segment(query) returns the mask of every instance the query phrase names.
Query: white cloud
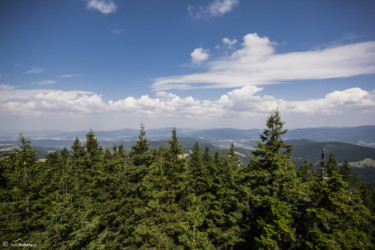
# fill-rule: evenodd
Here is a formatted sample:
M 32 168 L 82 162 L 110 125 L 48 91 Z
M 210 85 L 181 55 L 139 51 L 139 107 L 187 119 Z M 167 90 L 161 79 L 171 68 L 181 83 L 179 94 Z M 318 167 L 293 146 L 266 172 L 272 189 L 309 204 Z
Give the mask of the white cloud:
M 58 77 L 63 78 L 70 78 L 75 76 L 72 74 L 64 74 L 66 75 L 61 75 Z
M 0 90 L 11 90 L 15 88 L 15 87 L 10 85 L 4 84 L 0 84 Z
M 195 64 L 199 64 L 204 61 L 206 61 L 209 57 L 209 50 L 206 50 L 202 48 L 196 48 L 191 54 L 191 58 L 193 63 Z
M 230 39 L 226 37 L 222 39 L 222 40 L 224 44 L 224 45 L 229 46 L 227 47 L 231 49 L 233 46 L 234 45 L 238 42 L 237 39 L 230 40 Z
M 42 85 L 51 85 L 56 83 L 56 81 L 54 80 L 42 80 L 44 81 L 34 82 L 33 83 L 33 84 Z
M 117 10 L 117 6 L 115 4 L 113 0 L 89 0 L 87 3 L 87 7 L 90 9 L 94 9 L 99 11 L 103 14 L 109 14 L 114 12 Z
M 66 74 L 58 76 L 60 78 L 64 78 L 62 79 L 66 78 L 81 77 L 86 75 L 83 74 Z
M 335 91 L 328 94 L 323 98 L 319 99 L 303 101 L 290 102 L 287 108 L 291 112 L 310 114 L 310 115 L 317 114 L 333 115 L 334 114 L 342 114 L 346 112 L 354 112 L 358 111 L 375 112 L 375 90 L 371 91 L 366 91 L 359 88 L 351 88 L 341 91 Z
M 231 11 L 233 7 L 237 4 L 238 4 L 238 0 L 216 0 L 213 2 L 208 6 L 209 12 L 212 16 L 219 16 Z
M 37 90 L 11 89 L 9 90 L 1 90 L 0 95 L 0 113 L 6 112 L 10 114 L 17 114 L 29 117 L 38 116 L 49 113 L 51 115 L 59 116 L 65 114 L 83 113 L 88 114 L 95 112 L 102 102 L 101 97 L 91 92 L 83 91 L 73 91 L 51 90 Z
M 39 118 L 39 125 L 43 127 L 45 119 L 63 119 L 65 123 L 75 124 L 92 119 L 105 120 L 109 121 L 108 129 L 113 129 L 115 119 L 125 122 L 132 121 L 143 121 L 148 120 L 160 126 L 170 126 L 174 125 L 182 127 L 193 126 L 229 126 L 240 128 L 259 127 L 264 125 L 264 119 L 271 112 L 277 109 L 281 110 L 283 115 L 292 120 L 311 120 L 316 122 L 326 120 L 324 124 L 313 124 L 322 126 L 333 125 L 338 126 L 337 122 L 344 120 L 346 126 L 370 123 L 375 124 L 375 90 L 367 91 L 360 88 L 353 88 L 329 93 L 321 98 L 302 101 L 292 101 L 261 94 L 263 88 L 249 85 L 228 92 L 214 100 L 197 99 L 191 96 L 181 97 L 176 94 L 162 91 L 156 93 L 156 98 L 145 95 L 138 98 L 130 96 L 118 100 L 105 102 L 101 96 L 95 93 L 86 91 L 40 90 L 33 90 L 17 89 L 0 85 L 0 120 L 7 121 L 10 116 L 26 120 Z M 129 126 L 123 123 L 123 127 Z M 169 121 L 175 124 L 166 123 Z M 56 124 L 57 127 L 63 124 Z
M 42 68 L 34 67 L 33 68 L 23 73 L 28 74 L 35 74 L 42 73 L 44 70 Z
M 197 11 L 195 7 L 191 6 L 188 7 L 188 10 L 191 16 L 198 19 L 199 18 L 205 18 L 221 16 L 231 11 L 232 11 L 233 7 L 238 4 L 239 0 L 215 0 L 212 2 L 207 6 L 198 8 L 198 10 Z
M 292 80 L 322 79 L 339 78 L 375 73 L 375 41 L 363 42 L 307 51 L 278 54 L 274 51 L 276 43 L 271 41 L 266 37 L 261 37 L 255 33 L 244 36 L 243 40 L 242 47 L 236 50 L 230 55 L 218 58 L 213 58 L 207 63 L 208 67 L 207 72 L 176 76 L 169 76 L 156 78 L 152 86 L 156 91 L 175 89 L 212 88 L 235 88 L 250 85 L 264 85 L 278 83 L 285 81 Z

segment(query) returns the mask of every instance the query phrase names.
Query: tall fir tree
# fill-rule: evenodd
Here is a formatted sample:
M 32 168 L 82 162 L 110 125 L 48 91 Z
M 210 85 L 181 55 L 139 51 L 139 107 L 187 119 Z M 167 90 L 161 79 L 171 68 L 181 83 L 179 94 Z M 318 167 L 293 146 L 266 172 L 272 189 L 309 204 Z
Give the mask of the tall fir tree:
M 189 183 L 189 187 L 191 188 L 191 192 L 193 192 L 198 196 L 202 195 L 207 192 L 208 186 L 208 175 L 206 167 L 202 163 L 202 153 L 198 142 L 196 142 L 193 147 L 191 154 L 191 156 L 188 162 L 188 169 L 187 171 Z
M 241 237 L 241 231 L 240 226 L 242 219 L 243 206 L 240 201 L 241 199 L 239 189 L 239 173 L 240 167 L 238 158 L 234 155 L 234 145 L 227 155 L 223 152 L 220 156 L 218 153 L 215 157 L 216 173 L 210 177 L 209 189 L 207 193 L 208 199 L 207 205 L 208 209 L 205 223 L 206 229 L 209 234 L 211 242 L 216 248 L 225 249 L 230 249 L 235 247 L 240 242 L 244 241 Z
M 90 166 L 94 165 L 95 163 L 98 159 L 100 148 L 96 137 L 95 136 L 94 132 L 91 130 L 86 134 L 86 142 L 85 146 L 88 157 L 88 162 Z
M 37 165 L 36 158 L 36 152 L 33 150 L 30 139 L 24 137 L 21 132 L 18 139 L 20 144 L 6 159 L 6 166 L 4 170 L 7 174 L 7 185 L 6 183 L 7 192 L 2 192 L 0 211 L 3 223 L 1 223 L 1 239 L 7 241 L 24 237 L 35 240 L 35 237 L 33 233 L 37 233 L 40 228 L 38 224 L 38 211 L 34 209 L 38 207 L 38 194 L 35 183 L 37 179 L 35 179 Z
M 266 123 L 267 128 L 265 129 L 260 137 L 261 141 L 257 143 L 256 150 L 252 152 L 253 157 L 247 168 L 248 180 L 248 186 L 250 183 L 248 211 L 246 217 L 249 221 L 249 230 L 246 236 L 251 246 L 258 248 L 292 248 L 298 246 L 295 225 L 293 218 L 295 206 L 298 202 L 299 196 L 298 190 L 300 186 L 296 177 L 295 167 L 291 157 L 292 151 L 292 146 L 286 144 L 282 139 L 282 135 L 288 131 L 283 129 L 284 122 L 281 121 L 279 110 L 269 116 Z
M 150 155 L 148 154 L 147 153 L 149 149 L 149 145 L 148 141 L 145 136 L 146 134 L 145 128 L 143 124 L 141 124 L 141 128 L 139 132 L 138 141 L 137 139 L 136 144 L 131 147 L 131 150 L 129 154 L 131 160 L 134 166 L 139 166 L 143 165 L 151 163 L 150 162 Z

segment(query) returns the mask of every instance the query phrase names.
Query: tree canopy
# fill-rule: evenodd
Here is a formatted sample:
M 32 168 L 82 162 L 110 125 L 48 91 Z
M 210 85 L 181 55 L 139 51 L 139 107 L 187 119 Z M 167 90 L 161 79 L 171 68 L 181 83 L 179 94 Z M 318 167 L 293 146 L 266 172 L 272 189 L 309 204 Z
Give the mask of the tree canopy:
M 202 148 L 197 141 L 191 150 L 184 152 L 179 142 L 176 128 L 172 129 L 171 137 L 166 145 L 155 148 L 151 147 L 142 124 L 140 129 L 138 139 L 132 147 L 126 149 L 122 144 L 102 149 L 93 131 L 88 132 L 84 144 L 76 137 L 70 149 L 65 148 L 59 152 L 51 152 L 42 160 L 37 159 L 30 140 L 20 134 L 19 145 L 13 152 L 0 155 L 0 242 L 14 243 L 18 238 L 44 249 L 135 249 L 139 248 L 168 249 L 312 249 L 374 249 L 375 188 L 363 182 L 352 172 L 348 161 L 340 165 L 333 154 L 322 165 L 325 169 L 324 175 L 311 163 L 306 161 L 298 171 L 292 158 L 293 146 L 285 143 L 282 138 L 286 132 L 279 111 L 270 113 L 266 126 L 253 152 L 253 158 L 245 167 L 237 157 L 236 147 L 233 143 L 228 151 L 211 152 L 209 147 Z

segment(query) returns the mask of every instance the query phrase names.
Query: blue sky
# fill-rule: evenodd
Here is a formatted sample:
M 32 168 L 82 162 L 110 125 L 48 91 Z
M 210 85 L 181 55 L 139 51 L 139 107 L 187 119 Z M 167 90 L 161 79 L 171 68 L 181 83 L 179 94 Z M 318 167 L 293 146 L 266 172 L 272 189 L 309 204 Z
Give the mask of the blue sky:
M 375 1 L 341 1 L 212 0 L 203 1 L 107 0 L 2 0 L 0 4 L 0 131 L 55 130 L 106 130 L 138 127 L 142 121 L 147 128 L 170 127 L 209 128 L 213 127 L 262 128 L 268 114 L 279 108 L 287 127 L 352 126 L 375 124 Z

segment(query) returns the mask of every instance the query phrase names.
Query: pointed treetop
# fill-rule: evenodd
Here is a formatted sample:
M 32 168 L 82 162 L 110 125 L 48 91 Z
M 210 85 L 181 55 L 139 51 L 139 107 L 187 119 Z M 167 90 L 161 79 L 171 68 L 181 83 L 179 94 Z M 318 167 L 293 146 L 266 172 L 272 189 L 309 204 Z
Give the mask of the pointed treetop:
M 191 155 L 191 158 L 189 164 L 192 163 L 196 163 L 201 164 L 201 152 L 200 147 L 198 141 L 194 144 Z
M 280 114 L 278 110 L 271 113 L 267 120 L 266 125 L 267 127 L 260 136 L 262 143 L 258 141 L 256 148 L 259 148 L 252 153 L 256 155 L 261 155 L 266 152 L 273 153 L 277 153 L 282 150 L 283 154 L 291 155 L 293 145 L 288 145 L 282 140 L 281 136 L 288 131 L 283 129 L 284 122 L 281 121 Z
M 283 127 L 285 123 L 281 121 L 280 112 L 279 110 L 275 110 L 277 111 L 271 113 L 266 122 L 267 129 L 265 129 L 263 133 L 260 137 L 263 142 L 274 143 L 272 142 L 280 141 L 281 139 L 281 135 L 285 134 L 288 130 L 283 130 Z
M 141 128 L 139 131 L 139 139 L 136 143 L 136 144 L 131 147 L 132 149 L 131 155 L 141 155 L 146 153 L 149 149 L 149 144 L 146 138 L 145 137 L 146 131 L 145 133 L 145 128 L 142 122 L 141 127 Z
M 233 142 L 232 141 L 229 152 L 228 153 L 229 156 L 233 158 L 235 157 L 235 147 Z
M 174 162 L 177 160 L 178 156 L 179 155 L 183 153 L 181 149 L 181 145 L 179 145 L 178 140 L 176 129 L 177 128 L 173 128 L 172 132 L 172 136 L 171 139 L 168 140 L 168 145 L 169 143 L 170 150 L 169 150 L 172 156 L 173 163 Z
M 139 140 L 142 141 L 145 137 L 146 131 L 145 133 L 145 128 L 143 123 L 141 123 L 141 127 L 139 131 Z

